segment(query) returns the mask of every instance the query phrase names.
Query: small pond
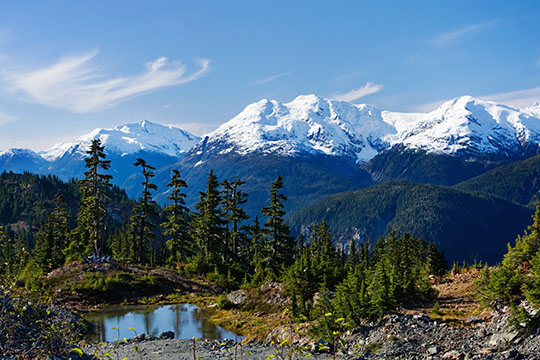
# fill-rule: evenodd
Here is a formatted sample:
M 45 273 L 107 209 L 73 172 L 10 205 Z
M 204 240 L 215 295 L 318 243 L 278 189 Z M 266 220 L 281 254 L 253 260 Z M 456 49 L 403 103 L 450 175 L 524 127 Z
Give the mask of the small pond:
M 87 320 L 93 324 L 93 333 L 88 336 L 88 340 L 93 342 L 112 341 L 116 338 L 122 339 L 123 337 L 130 338 L 136 335 L 132 328 L 139 334 L 143 333 L 157 336 L 166 331 L 173 331 L 177 339 L 203 338 L 220 340 L 225 339 L 235 339 L 235 334 L 209 322 L 209 314 L 205 311 L 192 304 L 175 304 L 169 305 L 128 306 L 109 308 L 85 316 Z M 236 339 L 242 339 L 238 335 Z

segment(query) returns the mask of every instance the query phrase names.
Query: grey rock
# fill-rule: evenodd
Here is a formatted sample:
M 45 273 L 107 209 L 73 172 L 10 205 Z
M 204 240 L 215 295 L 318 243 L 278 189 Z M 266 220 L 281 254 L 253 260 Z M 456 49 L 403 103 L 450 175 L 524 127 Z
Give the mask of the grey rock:
M 493 347 L 498 347 L 505 346 L 511 342 L 518 337 L 519 334 L 516 332 L 504 332 L 500 333 L 496 333 L 492 335 L 489 341 L 489 345 Z
M 228 294 L 227 297 L 228 300 L 235 305 L 239 305 L 243 303 L 244 303 L 247 298 L 247 294 L 245 290 L 238 290 Z
M 174 339 L 175 335 L 176 334 L 172 331 L 165 331 L 167 332 L 163 332 L 159 335 L 159 339 Z

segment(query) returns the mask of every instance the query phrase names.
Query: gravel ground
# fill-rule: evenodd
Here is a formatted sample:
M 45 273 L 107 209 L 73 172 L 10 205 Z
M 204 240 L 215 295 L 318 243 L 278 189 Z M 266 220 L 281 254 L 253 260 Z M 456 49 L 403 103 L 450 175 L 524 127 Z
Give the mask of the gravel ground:
M 177 339 L 165 340 L 157 340 L 147 340 L 134 342 L 130 342 L 126 344 L 120 345 L 110 343 L 103 346 L 90 346 L 84 349 L 85 353 L 91 355 L 97 350 L 98 357 L 103 356 L 106 352 L 111 352 L 111 359 L 119 358 L 138 359 L 167 360 L 177 359 L 182 360 L 194 360 L 192 340 L 181 340 Z M 223 345 L 215 341 L 197 341 L 196 347 L 195 359 L 213 359 L 264 360 L 273 354 L 275 359 L 289 359 L 286 348 L 283 348 L 281 354 L 285 357 L 281 357 L 276 352 L 276 347 L 269 345 L 267 346 L 260 343 L 254 343 L 235 346 L 233 341 L 228 341 Z M 308 357 L 321 360 L 328 359 L 333 359 L 329 354 L 318 354 Z M 304 358 L 304 354 L 295 353 L 291 359 L 299 359 Z M 135 346 L 138 346 L 138 351 L 134 351 Z M 343 358 L 342 355 L 337 358 Z

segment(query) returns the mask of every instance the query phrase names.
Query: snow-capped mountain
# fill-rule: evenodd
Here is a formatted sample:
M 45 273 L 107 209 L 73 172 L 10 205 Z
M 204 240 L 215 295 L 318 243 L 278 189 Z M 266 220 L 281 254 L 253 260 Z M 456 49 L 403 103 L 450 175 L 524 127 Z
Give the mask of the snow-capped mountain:
M 491 155 L 518 155 L 526 149 L 532 147 L 537 148 L 540 143 L 540 107 L 532 107 L 521 109 L 492 102 L 476 99 L 470 96 L 463 96 L 446 102 L 434 111 L 424 114 L 407 114 L 387 112 L 383 112 L 383 119 L 397 130 L 397 134 L 384 137 L 391 145 L 400 144 L 408 148 L 424 149 L 429 153 L 452 155 L 470 155 L 474 156 Z
M 51 162 L 65 156 L 71 156 L 78 155 L 84 157 L 93 139 L 100 139 L 106 150 L 106 154 L 123 156 L 140 152 L 150 152 L 175 157 L 181 156 L 200 140 L 200 138 L 181 129 L 170 126 L 165 126 L 145 120 L 136 123 L 128 124 L 118 126 L 112 129 L 96 129 L 90 133 L 80 137 L 73 143 L 57 144 L 50 149 L 39 153 L 44 159 Z
M 0 171 L 11 171 L 20 172 L 27 171 L 40 174 L 53 174 L 64 180 L 83 177 L 85 169 L 84 157 L 93 139 L 100 139 L 105 148 L 107 159 L 112 161 L 110 171 L 113 176 L 113 183 L 126 189 L 129 195 L 134 197 L 138 195 L 139 188 L 138 171 L 133 165 L 137 157 L 141 157 L 147 160 L 149 164 L 159 169 L 178 162 L 200 138 L 181 129 L 170 126 L 164 126 L 144 120 L 137 123 L 121 125 L 111 129 L 96 129 L 90 133 L 79 137 L 74 143 L 57 144 L 48 150 L 37 153 L 30 150 L 20 149 L 11 149 L 0 153 Z
M 25 149 L 10 149 L 6 151 L 0 151 L 0 170 L 5 171 L 22 172 L 27 171 L 31 169 L 36 169 L 40 168 L 44 166 L 46 162 L 40 155 L 35 152 L 31 150 Z
M 226 154 L 231 152 L 243 155 L 256 152 L 271 153 L 289 156 L 297 156 L 305 153 L 349 157 L 358 162 L 368 161 L 382 151 L 396 145 L 402 145 L 409 149 L 420 149 L 430 153 L 455 156 L 514 155 L 522 153 L 524 149 L 532 147 L 537 148 L 540 141 L 540 105 L 522 109 L 464 96 L 448 101 L 432 112 L 426 113 L 400 113 L 380 110 L 365 104 L 360 105 L 322 98 L 314 95 L 299 96 L 291 102 L 283 104 L 265 99 L 247 106 L 242 112 L 210 134 L 190 151 L 193 155 Z
M 241 113 L 208 135 L 208 140 L 195 147 L 192 151 L 209 151 L 216 150 L 223 154 L 234 151 L 240 155 L 258 151 L 283 155 L 297 155 L 303 153 L 318 153 L 333 156 L 345 156 L 367 161 L 389 145 L 381 139 L 386 135 L 395 132 L 394 128 L 383 121 L 380 110 L 368 105 L 356 105 L 340 101 L 329 100 L 312 95 L 298 97 L 291 102 L 283 104 L 265 99 L 247 106 Z
M 202 139 L 177 128 L 159 125 L 146 121 L 118 126 L 113 129 L 97 129 L 72 143 L 60 144 L 38 154 L 29 150 L 15 149 L 0 153 L 0 170 L 27 171 L 43 174 L 54 174 L 63 179 L 83 176 L 85 168 L 83 159 L 92 139 L 101 139 L 111 166 L 114 183 L 126 189 L 131 196 L 137 197 L 140 189 L 140 174 L 133 164 L 137 157 L 142 157 L 156 168 L 156 183 L 160 190 L 156 197 L 166 202 L 166 185 L 170 179 L 170 171 L 173 166 L 179 169 L 189 185 L 190 201 L 195 201 L 209 171 L 213 169 L 220 179 L 249 176 L 251 199 L 260 198 L 253 205 L 253 209 L 263 205 L 267 195 L 266 186 L 280 174 L 289 179 L 289 193 L 297 206 L 325 195 L 364 187 L 376 181 L 400 178 L 418 182 L 451 185 L 477 175 L 496 165 L 536 154 L 540 143 L 540 104 L 522 109 L 464 96 L 446 102 L 433 111 L 426 113 L 401 113 L 381 110 L 369 105 L 355 104 L 303 94 L 287 104 L 265 99 L 249 105 L 236 116 Z

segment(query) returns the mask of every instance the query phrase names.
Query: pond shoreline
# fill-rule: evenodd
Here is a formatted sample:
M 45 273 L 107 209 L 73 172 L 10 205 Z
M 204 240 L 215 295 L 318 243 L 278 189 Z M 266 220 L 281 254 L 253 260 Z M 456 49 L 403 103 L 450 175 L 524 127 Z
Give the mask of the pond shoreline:
M 87 314 L 85 318 L 91 325 L 91 331 L 86 337 L 89 342 L 113 341 L 116 339 L 131 338 L 143 333 L 151 337 L 157 337 L 163 333 L 167 333 L 169 337 L 180 339 L 205 338 L 218 340 L 229 339 L 242 339 L 242 336 L 211 323 L 209 312 L 203 308 L 193 304 L 185 303 L 164 305 L 140 305 L 103 307 L 100 311 Z

